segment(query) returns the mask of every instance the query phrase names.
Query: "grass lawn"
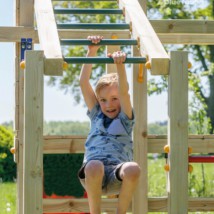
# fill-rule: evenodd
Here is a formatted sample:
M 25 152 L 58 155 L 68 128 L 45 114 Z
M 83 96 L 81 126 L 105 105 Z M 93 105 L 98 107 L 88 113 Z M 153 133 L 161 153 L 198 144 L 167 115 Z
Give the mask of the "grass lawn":
M 194 168 L 192 173 L 189 176 L 189 195 L 192 197 L 214 197 L 214 168 L 213 164 L 203 164 L 203 168 L 201 164 L 192 164 Z M 166 173 L 163 168 L 166 159 L 162 158 L 160 159 L 149 159 L 148 166 L 149 189 L 148 192 L 149 197 L 167 196 L 166 187 Z M 16 214 L 16 183 L 0 183 L 0 214 Z M 196 212 L 193 214 L 214 214 L 214 210 L 213 212 Z M 153 212 L 152 214 L 164 214 L 164 212 Z
M 0 183 L 0 213 L 3 214 L 16 214 L 16 184 L 14 183 Z

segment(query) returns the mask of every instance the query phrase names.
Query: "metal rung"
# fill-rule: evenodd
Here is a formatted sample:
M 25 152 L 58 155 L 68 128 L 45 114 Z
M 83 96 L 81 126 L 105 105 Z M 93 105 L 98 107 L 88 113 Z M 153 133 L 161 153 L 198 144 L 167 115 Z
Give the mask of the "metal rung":
M 90 40 L 86 39 L 64 39 L 60 41 L 61 45 L 136 45 L 138 44 L 137 40 L 133 39 L 104 39 L 102 40 L 97 44 L 92 43 Z
M 89 24 L 83 23 L 85 24 L 57 24 L 58 29 L 101 29 L 105 30 L 110 29 L 130 29 L 130 28 L 129 24 Z
M 54 9 L 54 13 L 57 14 L 109 14 L 107 15 L 112 14 L 123 14 L 123 11 L 120 9 Z
M 114 62 L 112 58 L 104 57 L 66 57 L 68 58 L 64 58 L 64 61 L 70 64 L 114 64 Z M 145 57 L 127 57 L 124 63 L 128 63 L 139 64 L 147 62 Z

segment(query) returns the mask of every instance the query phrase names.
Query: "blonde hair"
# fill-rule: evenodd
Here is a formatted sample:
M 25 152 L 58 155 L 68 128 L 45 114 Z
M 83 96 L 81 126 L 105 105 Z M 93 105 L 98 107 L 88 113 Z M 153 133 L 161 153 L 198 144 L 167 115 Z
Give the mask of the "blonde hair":
M 101 77 L 98 81 L 95 87 L 95 92 L 97 96 L 98 94 L 102 88 L 106 87 L 107 86 L 113 85 L 114 84 L 118 85 L 118 77 L 117 73 L 108 73 L 110 74 L 106 74 Z

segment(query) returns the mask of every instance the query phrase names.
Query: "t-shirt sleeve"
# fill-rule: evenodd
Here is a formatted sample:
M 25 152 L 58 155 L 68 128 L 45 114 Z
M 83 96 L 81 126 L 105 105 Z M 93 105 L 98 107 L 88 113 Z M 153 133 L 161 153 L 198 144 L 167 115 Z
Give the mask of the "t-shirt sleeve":
M 98 103 L 96 104 L 95 105 L 90 112 L 88 109 L 87 113 L 87 116 L 92 120 L 95 118 L 99 111 L 100 107 Z
M 129 119 L 127 115 L 122 111 L 119 113 L 119 117 L 121 121 L 121 122 L 123 125 L 128 134 L 130 135 L 132 132 L 135 121 L 134 111 L 132 109 L 132 119 Z

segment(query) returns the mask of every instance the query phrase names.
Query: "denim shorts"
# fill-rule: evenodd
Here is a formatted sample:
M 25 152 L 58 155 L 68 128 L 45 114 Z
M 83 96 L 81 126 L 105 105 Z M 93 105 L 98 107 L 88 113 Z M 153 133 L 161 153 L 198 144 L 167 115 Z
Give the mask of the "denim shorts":
M 104 165 L 104 175 L 102 183 L 102 194 L 105 195 L 119 194 L 120 189 L 121 187 L 122 181 L 119 177 L 119 171 L 121 167 L 124 163 L 120 163 L 118 164 L 112 163 L 107 160 L 98 160 L 101 161 Z M 80 182 L 84 188 L 85 190 L 85 176 L 84 169 L 87 164 L 88 163 L 84 163 L 80 169 L 78 173 L 78 175 Z

